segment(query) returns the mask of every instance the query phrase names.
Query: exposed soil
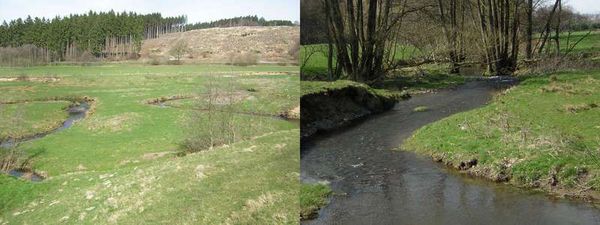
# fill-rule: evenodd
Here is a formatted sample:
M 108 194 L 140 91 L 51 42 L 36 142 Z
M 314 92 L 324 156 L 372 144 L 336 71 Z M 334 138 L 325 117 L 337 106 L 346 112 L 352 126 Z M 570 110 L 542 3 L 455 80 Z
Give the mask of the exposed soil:
M 61 81 L 60 80 L 59 78 L 51 77 L 2 77 L 1 79 L 0 77 L 0 82 L 15 82 L 19 81 L 38 82 L 42 82 L 44 83 Z
M 383 112 L 392 108 L 398 100 L 394 98 L 373 94 L 363 87 L 353 86 L 349 86 L 344 88 L 331 90 L 324 92 L 308 94 L 301 97 L 301 134 L 303 138 L 308 137 L 320 131 L 332 130 L 348 124 L 352 121 L 374 114 Z
M 161 56 L 167 58 L 172 58 L 169 53 L 172 47 L 180 41 L 187 42 L 190 52 L 184 55 L 183 61 L 210 63 L 230 63 L 232 56 L 237 56 L 243 53 L 249 53 L 258 56 L 259 62 L 266 63 L 297 63 L 295 59 L 290 55 L 290 51 L 295 44 L 293 40 L 299 40 L 299 27 L 291 27 L 280 26 L 276 27 L 246 27 L 216 28 L 195 30 L 179 33 L 173 33 L 164 35 L 156 39 L 145 40 L 142 45 L 140 53 L 142 60 L 148 60 L 152 56 Z
M 433 154 L 431 157 L 433 161 L 440 163 L 447 167 L 455 170 L 459 173 L 469 175 L 467 176 L 480 178 L 495 182 L 510 183 L 523 188 L 542 191 L 552 196 L 562 198 L 574 199 L 594 203 L 600 203 L 600 193 L 582 185 L 566 186 L 564 184 L 560 183 L 556 176 L 559 172 L 561 168 L 555 168 L 555 170 L 550 172 L 550 179 L 537 180 L 526 185 L 521 185 L 511 181 L 510 168 L 519 160 L 515 159 L 506 159 L 497 165 L 492 165 L 497 168 L 490 168 L 493 166 L 478 166 L 476 158 L 460 162 L 455 162 L 448 160 L 444 154 Z M 587 172 L 583 172 L 579 174 L 578 180 L 581 181 L 587 179 Z
M 298 106 L 294 108 L 287 111 L 281 113 L 280 116 L 284 118 L 289 119 L 299 120 L 300 118 L 300 106 Z

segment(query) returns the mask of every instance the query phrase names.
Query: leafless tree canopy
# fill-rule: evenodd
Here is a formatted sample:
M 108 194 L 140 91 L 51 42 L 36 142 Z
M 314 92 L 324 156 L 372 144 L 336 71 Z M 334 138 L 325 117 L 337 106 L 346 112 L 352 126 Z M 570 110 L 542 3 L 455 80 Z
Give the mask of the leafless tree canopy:
M 518 68 L 520 60 L 535 61 L 545 57 L 563 57 L 570 53 L 570 49 L 583 39 L 571 39 L 569 31 L 591 29 L 593 22 L 592 17 L 576 13 L 564 4 L 563 0 L 302 0 L 302 6 L 303 24 L 302 36 L 303 44 L 326 43 L 328 60 L 327 80 L 348 79 L 366 83 L 377 83 L 390 71 L 405 65 L 412 65 L 406 59 L 398 56 L 399 48 L 410 46 L 420 52 L 412 56 L 414 62 L 443 62 L 450 63 L 450 73 L 457 73 L 464 64 L 480 64 L 485 66 L 491 75 L 512 75 Z M 559 42 L 567 37 L 569 44 Z M 318 30 L 325 29 L 324 34 Z

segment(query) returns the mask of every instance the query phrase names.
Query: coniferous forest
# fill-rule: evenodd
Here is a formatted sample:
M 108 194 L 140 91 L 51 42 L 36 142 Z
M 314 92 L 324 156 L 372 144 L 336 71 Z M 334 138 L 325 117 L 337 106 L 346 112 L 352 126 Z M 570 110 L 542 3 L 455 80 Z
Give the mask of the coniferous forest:
M 187 17 L 182 15 L 173 17 L 163 17 L 160 13 L 140 14 L 132 12 L 116 12 L 112 11 L 106 12 L 100 12 L 90 11 L 85 14 L 72 14 L 66 17 L 42 18 L 29 16 L 24 19 L 19 18 L 8 22 L 4 21 L 0 26 L 0 64 L 7 65 L 33 65 L 59 61 L 83 61 L 87 62 L 98 59 L 120 60 L 137 58 L 142 40 L 157 38 L 164 34 L 189 30 L 219 27 L 254 26 L 290 26 L 294 24 L 290 21 L 278 20 L 266 20 L 262 17 L 252 16 L 247 16 L 193 24 L 187 24 Z
M 56 17 L 52 19 L 34 17 L 28 17 L 24 20 L 20 18 L 0 25 L 0 46 L 3 47 L 0 60 L 4 63 L 13 60 L 18 60 L 19 56 L 28 55 L 32 63 L 69 60 L 76 60 L 81 57 L 99 57 L 103 58 L 112 57 L 136 57 L 142 39 L 156 38 L 162 34 L 183 31 L 187 20 L 186 16 L 164 17 L 159 13 L 148 14 L 144 15 L 131 12 L 97 12 L 91 11 L 86 14 L 75 14 L 65 17 Z
M 209 22 L 203 22 L 185 25 L 187 30 L 202 29 L 220 27 L 226 27 L 249 26 L 290 26 L 295 25 L 291 21 L 287 20 L 266 20 L 262 17 L 258 18 L 260 17 L 256 16 L 250 16 L 236 17 L 227 19 L 223 19 Z

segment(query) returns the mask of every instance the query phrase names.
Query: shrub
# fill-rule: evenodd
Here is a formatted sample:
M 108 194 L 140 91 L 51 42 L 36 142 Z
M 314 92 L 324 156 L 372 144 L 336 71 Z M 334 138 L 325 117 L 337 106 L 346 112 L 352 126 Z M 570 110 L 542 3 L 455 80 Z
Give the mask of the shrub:
M 19 151 L 17 148 L 13 147 L 0 147 L 0 171 L 5 172 L 12 171 L 10 170 L 17 169 L 24 169 L 29 167 L 29 162 L 24 152 L 23 151 Z
M 178 60 L 167 60 L 167 64 L 170 65 L 182 65 L 183 63 L 182 61 Z
M 18 76 L 17 79 L 19 81 L 28 81 L 29 79 L 29 78 L 26 74 L 22 74 Z
M 189 53 L 190 50 L 187 42 L 180 40 L 170 49 L 169 53 L 179 62 L 184 55 L 188 53 Z
M 211 148 L 235 142 L 239 137 L 235 119 L 231 108 L 219 107 L 218 99 L 221 94 L 212 82 L 208 82 L 206 85 L 208 92 L 203 99 L 199 99 L 195 108 L 199 108 L 203 110 L 195 110 L 189 114 L 186 124 L 187 124 L 186 130 L 188 135 L 182 144 L 186 151 L 187 152 L 197 152 L 211 149 Z M 230 94 L 225 96 L 231 96 Z
M 258 64 L 258 57 L 255 53 L 245 52 L 247 53 L 231 54 L 230 57 L 230 63 L 228 64 L 239 66 L 247 66 L 254 65 Z
M 149 56 L 150 60 L 147 62 L 151 65 L 159 65 L 164 64 L 168 61 L 165 58 L 165 57 L 155 54 L 153 54 Z

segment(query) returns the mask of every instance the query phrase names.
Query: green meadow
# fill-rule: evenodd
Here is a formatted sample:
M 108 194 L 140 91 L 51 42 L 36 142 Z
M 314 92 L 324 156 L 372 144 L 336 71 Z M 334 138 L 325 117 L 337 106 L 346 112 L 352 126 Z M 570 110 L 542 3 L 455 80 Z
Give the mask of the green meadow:
M 0 173 L 0 224 L 38 224 L 43 223 L 94 224 L 103 223 L 134 224 L 141 218 L 152 223 L 205 224 L 222 223 L 235 224 L 296 223 L 298 215 L 299 128 L 297 124 L 277 116 L 296 107 L 300 95 L 298 67 L 261 65 L 245 67 L 210 65 L 155 66 L 131 64 L 101 64 L 89 66 L 46 66 L 22 68 L 0 68 L 0 91 L 0 137 L 25 137 L 58 128 L 68 115 L 66 110 L 73 99 L 91 99 L 91 108 L 84 119 L 78 121 L 71 127 L 35 140 L 19 143 L 17 150 L 24 153 L 32 170 L 47 177 L 42 181 L 37 183 Z M 228 116 L 235 142 L 224 143 L 195 153 L 187 153 L 182 143 L 190 134 L 210 131 L 194 129 L 193 123 L 216 124 L 221 122 L 209 116 Z M 149 104 L 158 99 L 170 99 L 175 96 L 185 97 L 171 101 L 165 101 L 163 105 Z

